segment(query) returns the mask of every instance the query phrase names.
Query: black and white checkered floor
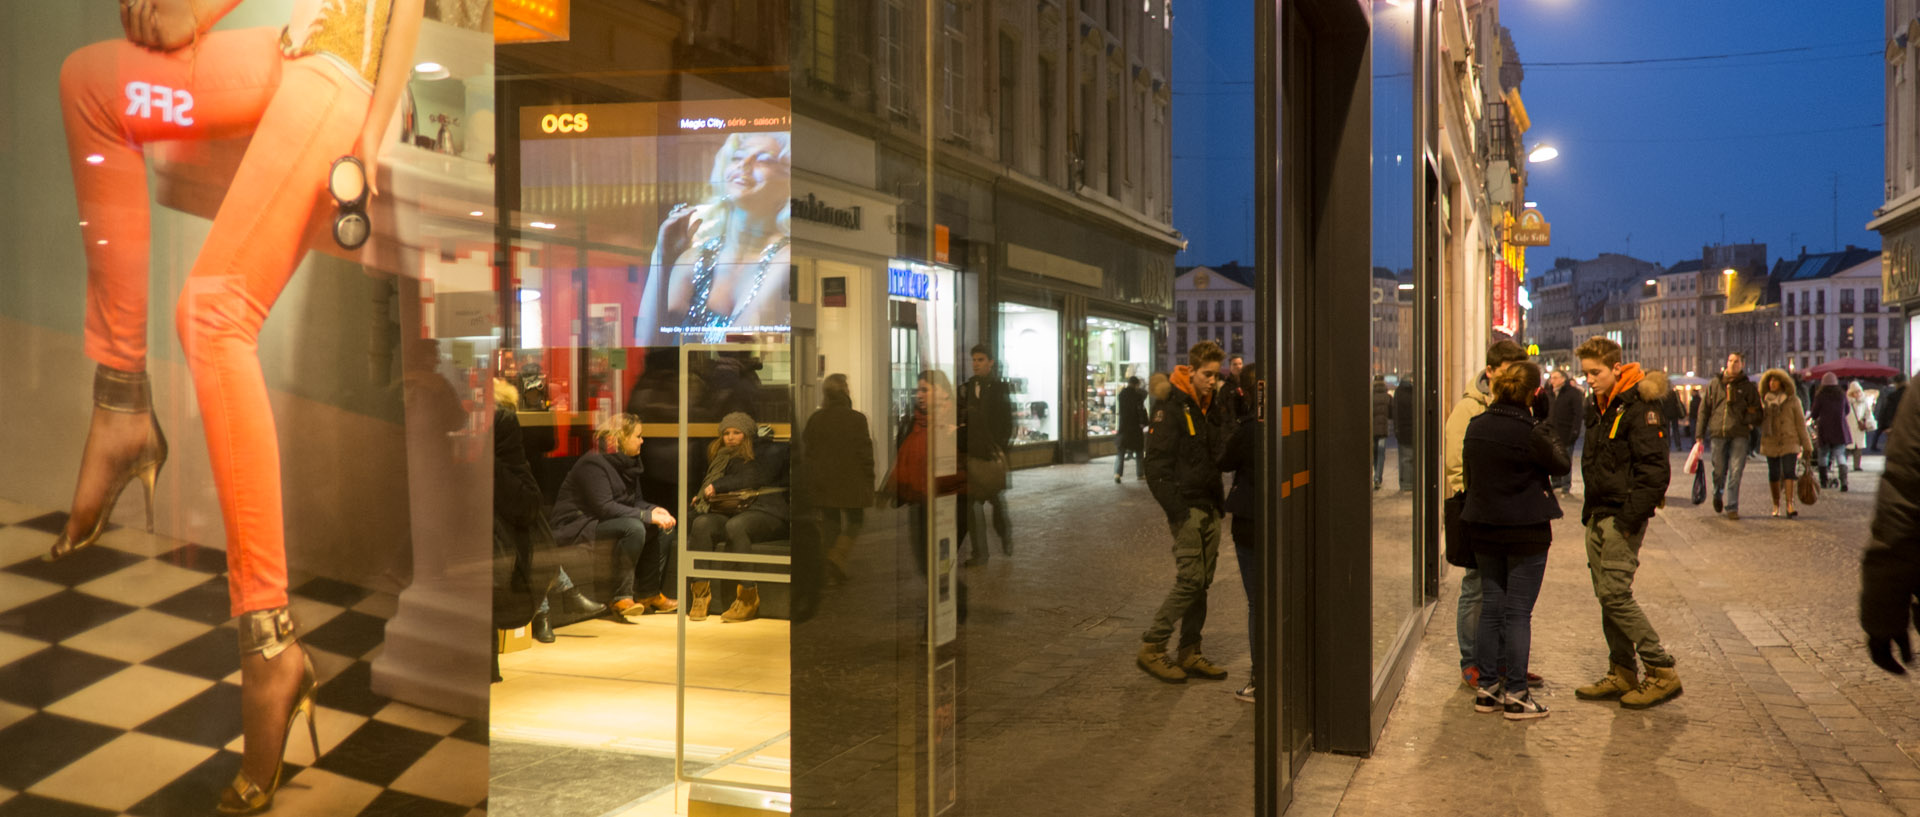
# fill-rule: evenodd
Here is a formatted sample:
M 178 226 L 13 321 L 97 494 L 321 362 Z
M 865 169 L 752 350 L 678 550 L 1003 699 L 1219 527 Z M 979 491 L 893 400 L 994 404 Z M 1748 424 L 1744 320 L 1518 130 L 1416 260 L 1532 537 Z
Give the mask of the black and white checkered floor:
M 47 513 L 0 501 L 0 817 L 86 817 L 124 814 L 151 817 L 207 814 L 240 765 L 240 693 L 236 636 L 228 614 L 224 551 L 121 529 L 104 536 L 101 544 L 51 564 L 39 561 L 65 522 L 64 512 Z M 389 815 L 464 817 L 485 813 L 488 762 L 486 725 L 390 701 L 370 691 L 370 662 L 379 652 L 396 597 L 325 578 L 295 581 L 293 608 L 322 683 L 317 698 L 322 757 L 313 759 L 301 725 L 288 745 L 288 782 L 277 797 L 273 815 Z

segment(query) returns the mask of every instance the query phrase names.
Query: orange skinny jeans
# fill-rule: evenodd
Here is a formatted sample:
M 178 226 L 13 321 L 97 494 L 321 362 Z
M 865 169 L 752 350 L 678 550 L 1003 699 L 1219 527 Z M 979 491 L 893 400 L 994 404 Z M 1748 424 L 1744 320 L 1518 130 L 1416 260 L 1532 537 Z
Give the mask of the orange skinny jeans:
M 176 53 L 156 53 L 124 41 L 97 42 L 72 53 L 61 69 L 61 98 L 88 267 L 85 352 L 99 364 L 128 371 L 145 370 L 150 202 L 142 146 L 151 141 L 212 139 L 254 134 L 177 302 L 176 322 L 201 411 L 226 532 L 232 614 L 285 606 L 288 582 L 277 436 L 257 351 L 259 332 L 272 306 L 306 252 L 302 235 L 315 207 L 327 200 L 324 183 L 332 161 L 354 149 L 371 97 L 320 56 L 286 60 L 278 50 L 276 28 L 214 32 Z

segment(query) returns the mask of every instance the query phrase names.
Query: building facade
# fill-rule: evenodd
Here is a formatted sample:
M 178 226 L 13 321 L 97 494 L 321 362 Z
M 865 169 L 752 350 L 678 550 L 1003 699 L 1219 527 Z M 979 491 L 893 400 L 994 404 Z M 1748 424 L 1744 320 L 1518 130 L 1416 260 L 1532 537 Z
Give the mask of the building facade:
M 1778 261 L 1772 274 L 1780 289 L 1780 314 L 1779 353 L 1791 369 L 1804 369 L 1842 358 L 1852 358 L 1905 370 L 1904 331 L 1897 307 L 1882 302 L 1883 260 L 1878 252 L 1851 248 L 1841 252 L 1809 255 Z
M 1675 265 L 1644 283 L 1639 309 L 1640 335 L 1638 360 L 1645 366 L 1682 376 L 1693 375 L 1701 369 L 1697 342 L 1699 300 L 1698 295 L 1700 260 L 1688 260 Z
M 1195 267 L 1180 271 L 1175 277 L 1175 300 L 1173 314 L 1166 333 L 1171 343 L 1161 351 L 1159 371 L 1170 371 L 1175 365 L 1185 365 L 1192 344 L 1205 340 L 1217 341 L 1230 357 L 1238 355 L 1251 362 L 1250 351 L 1254 333 L 1255 288 L 1251 286 L 1253 270 L 1236 264 L 1214 267 Z
M 1883 255 L 1881 292 L 1885 303 L 1901 322 L 1901 371 L 1912 375 L 1920 346 L 1915 330 L 1920 329 L 1920 266 L 1916 265 L 1916 248 L 1920 246 L 1920 137 L 1920 99 L 1914 89 L 1920 86 L 1920 45 L 1911 35 L 1915 22 L 1920 20 L 1920 0 L 1886 0 L 1884 8 L 1885 36 L 1884 201 L 1865 226 L 1881 233 Z

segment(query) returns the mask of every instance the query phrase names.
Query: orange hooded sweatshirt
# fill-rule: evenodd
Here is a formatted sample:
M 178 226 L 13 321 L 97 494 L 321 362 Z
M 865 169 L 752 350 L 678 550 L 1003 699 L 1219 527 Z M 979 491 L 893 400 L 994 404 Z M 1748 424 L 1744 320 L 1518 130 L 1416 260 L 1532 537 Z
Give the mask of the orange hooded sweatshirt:
M 1599 401 L 1599 410 L 1604 413 L 1614 398 L 1637 386 L 1646 377 L 1639 363 L 1629 363 L 1622 366 L 1615 386 L 1612 391 Z
M 1192 398 L 1204 414 L 1208 411 L 1214 392 L 1210 390 L 1203 394 L 1195 391 L 1192 380 L 1193 368 L 1188 365 L 1177 365 L 1169 379 L 1171 384 Z

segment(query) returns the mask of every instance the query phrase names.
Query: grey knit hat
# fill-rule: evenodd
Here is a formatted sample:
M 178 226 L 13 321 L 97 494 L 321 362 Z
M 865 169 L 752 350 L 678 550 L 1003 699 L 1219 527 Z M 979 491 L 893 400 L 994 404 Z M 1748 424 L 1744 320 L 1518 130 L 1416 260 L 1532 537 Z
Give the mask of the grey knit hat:
M 1838 386 L 1838 378 L 1834 373 L 1828 372 L 1823 375 L 1820 382 L 1820 386 Z
M 724 416 L 719 425 L 719 433 L 723 435 L 729 429 L 737 429 L 750 438 L 755 436 L 757 427 L 752 417 L 744 412 L 733 412 Z

